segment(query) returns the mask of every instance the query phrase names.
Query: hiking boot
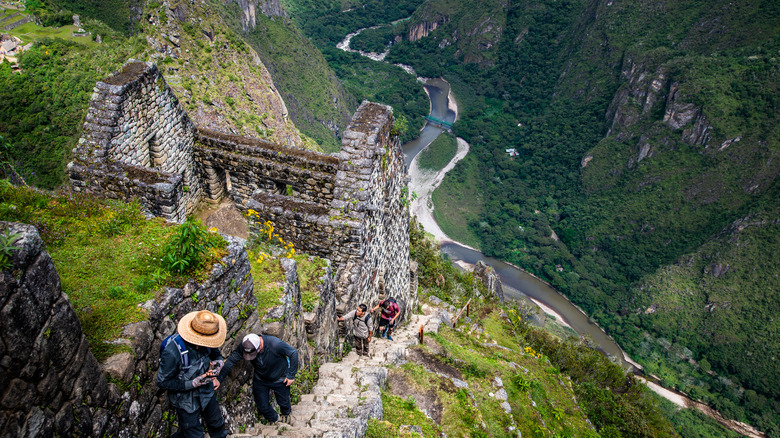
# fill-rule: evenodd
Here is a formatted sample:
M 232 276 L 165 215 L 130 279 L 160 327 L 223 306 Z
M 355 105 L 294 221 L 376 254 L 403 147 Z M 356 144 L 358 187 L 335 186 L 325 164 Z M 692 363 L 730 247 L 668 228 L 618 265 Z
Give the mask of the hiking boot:
M 387 339 L 391 341 L 393 341 L 393 339 L 390 334 L 387 334 Z
M 289 425 L 290 423 L 290 415 L 288 414 L 284 414 L 279 416 L 279 422 L 284 423 Z
M 273 425 L 277 422 L 276 421 L 272 421 L 265 418 L 262 418 L 260 421 L 261 424 L 264 425 Z

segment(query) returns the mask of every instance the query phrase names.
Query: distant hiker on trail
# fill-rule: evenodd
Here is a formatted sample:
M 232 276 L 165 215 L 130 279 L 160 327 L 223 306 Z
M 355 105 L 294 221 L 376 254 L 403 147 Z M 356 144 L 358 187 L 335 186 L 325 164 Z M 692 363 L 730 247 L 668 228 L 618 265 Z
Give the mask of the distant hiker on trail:
M 400 309 L 394 298 L 389 298 L 382 301 L 373 308 L 371 310 L 372 314 L 377 309 L 381 307 L 382 311 L 378 327 L 379 337 L 385 337 L 385 333 L 388 340 L 392 341 L 391 332 L 392 334 L 395 324 L 395 322 L 400 313 Z
M 265 335 L 249 334 L 244 337 L 242 342 L 229 356 L 217 379 L 222 382 L 235 364 L 242 359 L 250 361 L 254 369 L 252 390 L 258 412 L 270 423 L 274 423 L 278 420 L 284 423 L 290 424 L 291 403 L 290 398 L 290 386 L 294 381 L 299 365 L 298 351 L 287 343 L 273 336 Z M 271 405 L 269 390 L 274 392 L 276 401 L 280 408 L 281 419 Z
M 176 334 L 170 336 L 163 341 L 157 378 L 157 385 L 162 389 L 167 390 L 171 405 L 175 408 L 178 419 L 179 431 L 173 435 L 188 438 L 200 438 L 205 435 L 199 416 L 203 417 L 211 437 L 222 438 L 227 436 L 222 415 L 214 391 L 220 384 L 215 378 L 223 364 L 223 358 L 218 348 L 223 344 L 226 336 L 226 323 L 223 317 L 205 310 L 188 313 L 179 321 Z
M 367 311 L 367 304 L 360 304 L 356 309 L 346 314 L 342 317 L 338 317 L 338 321 L 351 321 L 353 325 L 353 333 L 355 341 L 355 345 L 356 351 L 359 356 L 368 356 L 369 352 L 369 345 L 373 328 L 372 317 Z

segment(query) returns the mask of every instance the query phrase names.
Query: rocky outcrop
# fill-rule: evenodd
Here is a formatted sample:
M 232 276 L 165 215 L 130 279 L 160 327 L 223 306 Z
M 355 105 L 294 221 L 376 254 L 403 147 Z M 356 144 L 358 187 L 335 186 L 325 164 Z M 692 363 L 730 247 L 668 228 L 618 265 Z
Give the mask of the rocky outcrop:
M 241 8 L 243 15 L 241 24 L 244 31 L 245 32 L 256 29 L 256 14 L 258 10 L 265 15 L 269 17 L 286 17 L 286 11 L 281 4 L 279 0 L 235 0 L 239 7 Z
M 481 281 L 485 287 L 490 298 L 498 300 L 500 302 L 504 302 L 504 295 L 501 281 L 497 273 L 494 268 L 484 263 L 485 262 L 481 260 L 476 263 L 473 273 L 474 272 L 475 277 Z
M 671 128 L 676 130 L 683 129 L 682 136 L 683 141 L 689 144 L 698 144 L 706 147 L 711 137 L 711 127 L 702 113 L 700 108 L 696 107 L 693 103 L 686 102 L 681 96 L 678 83 L 673 83 L 670 87 L 663 122 Z
M 438 21 L 423 21 L 414 25 L 410 26 L 407 36 L 409 41 L 416 41 L 425 37 L 435 30 L 441 25 L 449 21 L 447 17 L 443 17 Z
M 695 144 L 707 147 L 710 140 L 712 129 L 699 107 L 687 100 L 680 90 L 680 83 L 671 81 L 664 66 L 653 68 L 628 56 L 624 60 L 621 73 L 624 83 L 615 95 L 606 112 L 606 118 L 612 122 L 607 136 L 614 136 L 617 141 L 626 142 L 639 137 L 634 147 L 635 155 L 628 159 L 628 166 L 632 167 L 637 163 L 656 154 L 660 147 L 668 144 L 672 141 L 671 133 L 665 131 L 663 127 L 676 131 L 681 131 L 680 136 L 681 140 L 689 144 Z M 664 105 L 663 125 L 658 125 L 648 128 L 646 123 L 650 118 L 654 108 L 660 109 L 658 105 Z
M 7 234 L 19 234 L 8 268 L 0 272 L 0 386 L 0 436 L 51 436 L 58 432 L 61 436 L 80 435 L 102 435 L 110 416 L 108 383 L 92 353 L 79 321 L 66 295 L 62 292 L 58 275 L 51 258 L 34 226 L 0 222 L 0 228 Z

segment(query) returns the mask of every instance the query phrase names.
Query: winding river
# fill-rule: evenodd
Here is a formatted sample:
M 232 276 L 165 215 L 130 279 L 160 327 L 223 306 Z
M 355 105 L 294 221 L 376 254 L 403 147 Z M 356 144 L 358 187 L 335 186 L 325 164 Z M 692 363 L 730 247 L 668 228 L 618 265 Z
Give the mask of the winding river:
M 420 171 L 414 158 L 446 130 L 427 122 L 416 139 L 402 145 L 411 178 L 410 187 L 433 185 L 425 188 L 426 196 L 421 196 L 417 203 L 427 203 L 427 218 L 420 221 L 426 226 L 436 227 L 442 251 L 455 261 L 474 265 L 481 260 L 495 269 L 501 280 L 505 295 L 512 298 L 527 297 L 539 305 L 547 313 L 551 314 L 585 338 L 590 339 L 597 348 L 621 364 L 626 371 L 634 372 L 650 389 L 681 407 L 697 408 L 728 429 L 752 438 L 765 438 L 764 434 L 751 426 L 737 421 L 724 418 L 721 414 L 704 404 L 691 400 L 684 394 L 661 387 L 654 377 L 644 377 L 640 366 L 631 360 L 615 341 L 580 309 L 549 284 L 527 272 L 500 260 L 486 256 L 477 250 L 446 237 L 432 218 L 433 207 L 430 198 L 432 191 L 440 184 L 443 177 L 468 150 L 468 143 L 458 138 L 458 151 L 455 158 L 438 174 L 433 175 Z M 457 119 L 457 105 L 451 100 L 450 85 L 442 78 L 426 79 L 418 77 L 430 99 L 430 116 L 451 123 Z M 361 29 L 345 38 L 337 47 L 342 50 L 356 52 L 349 47 L 350 39 L 365 29 Z M 358 52 L 363 55 L 382 62 L 387 52 L 379 54 Z M 405 71 L 416 76 L 415 72 L 408 66 L 398 65 Z
M 453 260 L 475 265 L 480 260 L 495 268 L 500 277 L 507 296 L 515 298 L 525 295 L 554 313 L 581 336 L 590 338 L 600 350 L 620 360 L 625 369 L 634 369 L 633 365 L 625 360 L 624 353 L 615 341 L 564 296 L 545 282 L 526 272 L 497 259 L 486 256 L 478 251 L 451 240 L 444 240 L 441 249 Z M 457 115 L 449 101 L 449 84 L 442 79 L 426 79 L 423 84 L 431 100 L 431 116 L 449 122 L 454 122 Z M 403 145 L 407 166 L 411 165 L 417 154 L 426 147 L 440 134 L 446 130 L 431 124 L 426 124 L 419 137 Z M 416 177 L 416 172 L 412 172 L 412 179 Z

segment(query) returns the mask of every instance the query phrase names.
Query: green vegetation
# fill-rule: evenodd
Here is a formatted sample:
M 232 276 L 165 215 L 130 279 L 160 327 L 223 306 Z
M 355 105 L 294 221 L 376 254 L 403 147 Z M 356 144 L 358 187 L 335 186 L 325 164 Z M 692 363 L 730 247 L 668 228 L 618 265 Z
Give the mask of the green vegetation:
M 768 221 L 778 200 L 775 158 L 780 151 L 777 49 L 779 9 L 768 1 L 750 1 L 732 9 L 727 3 L 678 0 L 659 6 L 614 5 L 594 11 L 581 1 L 517 2 L 504 9 L 488 3 L 431 1 L 414 14 L 407 26 L 450 18 L 426 38 L 394 44 L 387 59 L 412 65 L 421 76 L 445 76 L 463 107 L 453 131 L 471 143 L 473 157 L 450 173 L 434 197 L 436 216 L 445 232 L 470 243 L 474 235 L 486 254 L 507 260 L 549 281 L 599 322 L 643 365 L 660 376 L 665 384 L 690 392 L 730 417 L 749 422 L 772 434 L 780 434 L 778 375 L 770 364 L 779 346 L 770 334 L 776 331 L 774 319 L 777 285 L 768 262 L 780 248 Z M 686 142 L 695 120 L 676 132 L 663 120 L 673 85 L 677 104 L 694 103 L 706 120 L 711 138 L 707 148 Z M 498 23 L 505 19 L 500 40 L 482 55 L 472 49 L 491 35 L 477 33 L 473 9 L 492 6 Z M 739 239 L 728 225 L 759 218 L 766 223 L 740 252 L 728 249 Z M 661 78 L 656 101 L 643 98 L 654 78 Z M 728 266 L 727 273 L 713 279 L 713 265 Z M 705 359 L 714 375 L 699 370 L 695 363 Z M 503 151 L 513 146 L 521 154 L 512 160 Z M 733 32 L 714 31 L 721 19 Z M 739 387 L 756 392 L 749 402 Z M 643 144 L 649 145 L 648 155 L 638 159 Z M 454 43 L 450 36 L 475 33 Z M 611 125 L 616 110 L 626 117 Z M 647 86 L 635 82 L 644 73 Z M 474 195 L 462 196 L 468 188 L 482 196 Z M 768 354 L 756 354 L 756 344 Z
M 313 44 L 289 21 L 276 18 L 272 19 L 262 14 L 257 14 L 257 27 L 243 35 L 250 46 L 256 50 L 274 79 L 274 81 L 287 105 L 298 129 L 318 142 L 324 152 L 337 152 L 340 148 L 340 140 L 336 133 L 343 130 L 357 105 L 353 97 L 347 94 L 321 54 Z M 227 22 L 235 23 L 235 31 L 243 34 L 240 23 L 243 15 L 237 4 L 225 11 Z
M 27 9 L 41 18 L 45 26 L 60 26 L 72 23 L 72 14 L 79 14 L 83 23 L 87 19 L 100 20 L 113 29 L 126 35 L 130 35 L 137 25 L 131 18 L 134 14 L 133 9 L 139 8 L 143 3 L 139 0 L 26 0 Z
M 142 49 L 143 39 L 132 38 L 88 49 L 83 45 L 56 39 L 40 39 L 33 48 L 25 52 L 20 61 L 22 73 L 13 73 L 8 63 L 0 64 L 0 113 L 8 115 L 0 120 L 0 133 L 11 146 L 7 157 L 28 184 L 46 188 L 56 188 L 65 181 L 65 166 L 80 134 L 83 121 L 94 84 Z
M 258 303 L 257 308 L 260 318 L 269 309 L 279 305 L 284 294 L 285 272 L 281 265 L 281 258 L 290 258 L 296 261 L 298 281 L 301 292 L 302 307 L 307 311 L 313 311 L 319 303 L 320 284 L 328 269 L 328 261 L 318 257 L 295 252 L 289 243 L 285 244 L 283 240 L 276 235 L 272 226 L 252 237 L 247 246 L 254 285 L 254 293 Z
M 350 48 L 356 50 L 366 52 L 383 53 L 394 40 L 400 27 L 400 26 L 385 25 L 375 29 L 367 29 L 355 36 L 350 41 Z
M 195 272 L 207 262 L 209 252 L 217 249 L 224 241 L 219 235 L 211 234 L 204 229 L 203 225 L 192 217 L 188 217 L 162 249 L 161 263 L 165 269 L 176 275 Z
M 371 60 L 354 53 L 343 52 L 335 47 L 346 35 L 361 28 L 386 23 L 408 17 L 422 1 L 418 0 L 391 1 L 387 0 L 371 0 L 367 2 L 346 2 L 331 0 L 314 2 L 307 0 L 289 0 L 282 2 L 294 21 L 302 31 L 322 53 L 347 92 L 354 97 L 357 102 L 368 100 L 382 103 L 392 106 L 396 117 L 403 116 L 409 121 L 409 128 L 401 138 L 402 143 L 415 138 L 425 122 L 424 118 L 428 113 L 429 102 L 422 85 L 413 77 L 403 72 L 400 68 L 381 62 Z
M 281 2 L 289 12 L 300 29 L 322 50 L 326 47 L 333 47 L 348 34 L 362 28 L 389 23 L 393 21 L 408 17 L 424 1 L 420 0 L 380 0 L 356 1 L 326 0 L 322 1 L 304 0 L 285 0 Z
M 737 438 L 743 436 L 739 434 L 725 429 L 718 424 L 717 421 L 707 416 L 697 409 L 681 409 L 670 401 L 657 397 L 658 401 L 661 408 L 665 415 L 670 419 L 676 430 L 682 437 L 699 438 Z
M 454 157 L 457 150 L 457 142 L 454 136 L 444 133 L 436 138 L 432 143 L 419 154 L 418 163 L 421 169 L 433 170 L 437 171 L 443 169 Z
M 333 48 L 323 50 L 326 58 L 348 92 L 355 96 L 359 101 L 366 100 L 383 103 L 393 107 L 394 114 L 397 119 L 403 117 L 408 121 L 408 127 L 401 135 L 401 142 L 407 142 L 417 137 L 425 122 L 425 117 L 429 111 L 429 100 L 421 83 L 417 81 L 415 77 L 404 72 L 401 68 L 381 62 L 371 60 L 355 53 L 344 52 Z
M 187 277 L 181 277 L 166 270 L 163 262 L 165 243 L 196 225 L 172 226 L 159 219 L 146 220 L 138 205 L 103 201 L 84 195 L 58 196 L 45 194 L 25 188 L 12 187 L 5 179 L 0 184 L 0 220 L 32 224 L 37 228 L 60 276 L 63 291 L 69 296 L 93 352 L 99 361 L 121 350 L 122 347 L 104 342 L 117 338 L 125 325 L 145 319 L 145 312 L 137 305 L 155 297 L 157 291 L 163 286 L 180 287 L 191 277 L 203 280 L 224 254 L 224 242 L 208 252 L 199 269 L 189 271 Z M 210 240 L 223 239 L 211 235 Z
M 577 338 L 564 341 L 526 323 L 529 309 L 512 305 L 506 306 L 477 297 L 476 293 L 483 287 L 470 273 L 463 274 L 442 258 L 436 245 L 425 238 L 418 224 L 413 224 L 410 235 L 413 258 L 418 261 L 421 296 L 435 295 L 460 308 L 471 297 L 471 318 L 464 318 L 457 329 L 442 326 L 438 334 L 427 334 L 426 343 L 408 354 L 410 362 L 391 371 L 389 388 L 382 398 L 385 403 L 384 417 L 392 426 L 378 422 L 371 425 L 372 429 L 391 431 L 404 423 L 423 426 L 423 436 L 517 436 L 510 426 L 526 436 L 612 437 L 629 436 L 677 436 L 649 390 L 602 354 Z M 417 418 L 420 404 L 440 407 L 441 415 L 436 422 Z M 500 378 L 507 394 L 511 415 L 506 413 L 498 400 L 489 394 L 498 392 L 496 377 Z M 465 381 L 469 388 L 459 388 L 448 376 Z M 430 373 L 431 368 L 448 377 Z M 595 426 L 595 432 L 586 420 Z
M 482 176 L 479 172 L 479 164 L 473 154 L 468 154 L 465 158 L 457 163 L 453 170 L 449 172 L 445 178 L 448 182 L 435 190 L 432 196 L 435 207 L 433 212 L 436 222 L 447 235 L 453 237 L 459 241 L 475 248 L 481 248 L 481 243 L 477 233 L 468 224 L 478 220 L 482 212 L 484 201 L 484 196 L 480 190 Z

